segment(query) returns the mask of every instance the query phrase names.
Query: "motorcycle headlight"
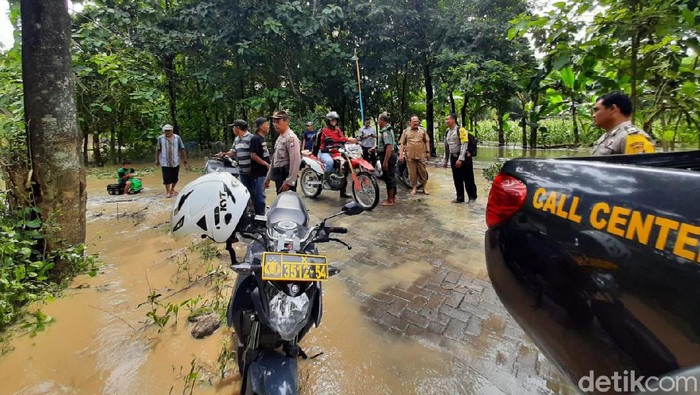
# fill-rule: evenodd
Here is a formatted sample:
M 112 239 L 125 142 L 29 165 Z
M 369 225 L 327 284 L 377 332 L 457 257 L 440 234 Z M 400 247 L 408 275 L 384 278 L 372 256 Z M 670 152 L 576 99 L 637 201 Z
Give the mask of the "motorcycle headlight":
M 310 300 L 305 292 L 295 297 L 289 296 L 270 285 L 269 284 L 268 297 L 272 296 L 269 301 L 269 321 L 271 328 L 280 334 L 281 338 L 288 341 L 293 339 L 303 328 L 307 324 L 307 319 L 310 309 Z
M 299 250 L 299 241 L 305 237 L 307 230 L 305 227 L 293 221 L 284 220 L 272 224 L 268 224 L 267 232 L 268 236 L 275 244 L 275 250 L 280 251 L 286 249 L 290 249 Z

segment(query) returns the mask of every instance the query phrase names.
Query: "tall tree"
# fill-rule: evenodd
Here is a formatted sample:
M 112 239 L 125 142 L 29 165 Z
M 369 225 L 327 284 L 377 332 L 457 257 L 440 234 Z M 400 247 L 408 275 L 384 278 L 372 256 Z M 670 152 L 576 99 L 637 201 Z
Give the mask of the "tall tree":
M 86 180 L 81 158 L 81 136 L 78 130 L 70 49 L 71 41 L 71 22 L 65 0 L 21 0 L 22 54 L 25 119 L 28 134 L 34 203 L 41 209 L 42 219 L 51 221 L 60 228 L 60 233 L 47 237 L 48 249 L 54 249 L 79 244 L 85 241 Z

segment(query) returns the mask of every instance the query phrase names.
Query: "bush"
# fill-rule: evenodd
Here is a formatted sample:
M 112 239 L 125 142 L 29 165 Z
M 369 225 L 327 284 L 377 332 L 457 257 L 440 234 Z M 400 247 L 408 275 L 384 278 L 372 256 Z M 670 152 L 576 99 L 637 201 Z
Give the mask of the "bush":
M 500 172 L 505 162 L 497 161 L 492 164 L 488 167 L 483 169 L 482 171 L 483 177 L 492 184 L 495 178 Z
M 51 297 L 65 285 L 68 279 L 61 283 L 50 275 L 57 261 L 67 262 L 71 270 L 69 277 L 78 273 L 87 272 L 91 275 L 96 275 L 96 258 L 85 254 L 84 245 L 51 253 L 47 252 L 44 247 L 44 237 L 41 231 L 43 225 L 39 219 L 39 210 L 35 208 L 9 209 L 5 194 L 0 194 L 0 333 L 25 315 L 25 306 L 31 302 L 46 300 Z M 41 329 L 46 320 L 38 320 Z M 36 318 L 38 313 L 26 316 Z

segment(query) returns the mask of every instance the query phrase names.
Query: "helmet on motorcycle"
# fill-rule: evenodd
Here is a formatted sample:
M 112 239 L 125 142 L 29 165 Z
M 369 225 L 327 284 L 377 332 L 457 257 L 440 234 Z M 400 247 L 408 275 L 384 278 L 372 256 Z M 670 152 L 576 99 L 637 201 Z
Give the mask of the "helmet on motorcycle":
M 207 236 L 216 242 L 225 242 L 233 233 L 239 223 L 247 214 L 246 210 L 250 196 L 246 187 L 237 179 L 229 173 L 217 172 L 202 176 L 188 184 L 180 193 L 174 203 L 171 219 L 171 229 L 174 237 L 179 238 L 193 233 Z

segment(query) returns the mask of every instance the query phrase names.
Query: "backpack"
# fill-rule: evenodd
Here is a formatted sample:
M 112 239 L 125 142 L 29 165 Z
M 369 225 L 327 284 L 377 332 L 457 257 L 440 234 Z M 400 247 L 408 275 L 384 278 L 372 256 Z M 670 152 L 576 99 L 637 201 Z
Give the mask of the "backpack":
M 477 156 L 477 139 L 473 135 L 468 133 L 465 128 L 459 126 L 459 132 L 458 134 L 460 139 L 460 143 L 463 144 L 465 135 L 467 139 L 468 144 L 467 145 L 467 152 L 469 152 L 472 158 Z

